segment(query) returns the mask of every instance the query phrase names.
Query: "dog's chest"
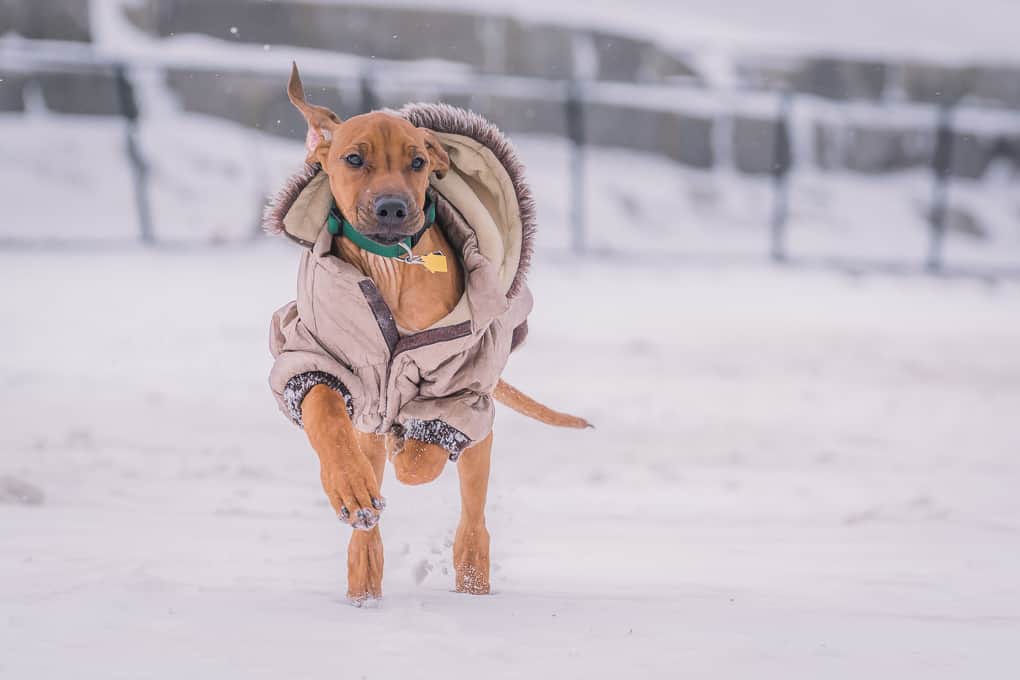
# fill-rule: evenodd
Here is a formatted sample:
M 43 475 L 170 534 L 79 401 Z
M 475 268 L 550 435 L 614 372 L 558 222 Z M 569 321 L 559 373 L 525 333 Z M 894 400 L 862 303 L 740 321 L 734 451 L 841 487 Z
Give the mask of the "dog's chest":
M 429 327 L 449 314 L 460 300 L 464 292 L 464 278 L 459 260 L 447 241 L 438 234 L 428 239 L 423 239 L 415 249 L 430 252 L 439 251 L 447 254 L 447 272 L 432 272 L 420 265 L 407 264 L 396 259 L 377 256 L 360 249 L 343 239 L 337 239 L 336 251 L 339 256 L 353 265 L 372 280 L 401 332 L 419 332 Z

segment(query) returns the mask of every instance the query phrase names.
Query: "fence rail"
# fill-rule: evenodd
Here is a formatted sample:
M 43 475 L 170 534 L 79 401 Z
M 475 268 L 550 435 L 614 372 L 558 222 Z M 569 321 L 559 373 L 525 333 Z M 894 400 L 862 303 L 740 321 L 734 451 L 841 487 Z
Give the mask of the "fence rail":
M 640 92 L 646 101 L 652 93 L 684 110 L 684 88 L 658 84 L 605 84 L 592 81 L 543 79 L 456 73 L 423 80 L 421 69 L 379 64 L 362 59 L 362 66 L 336 74 L 307 69 L 306 76 L 336 83 L 357 94 L 359 110 L 373 110 L 386 100 L 385 93 L 408 85 L 430 87 L 448 93 L 495 96 L 524 93 L 533 98 L 554 102 L 561 107 L 565 134 L 570 143 L 569 182 L 570 245 L 573 252 L 582 254 L 590 251 L 586 180 L 586 151 L 592 142 L 587 136 L 587 110 L 593 102 L 605 101 L 608 90 L 613 101 L 629 91 Z M 124 151 L 132 176 L 140 242 L 156 244 L 149 197 L 149 170 L 137 133 L 145 118 L 140 114 L 133 74 L 143 71 L 165 73 L 171 68 L 216 72 L 215 67 L 179 58 L 140 58 L 127 61 L 105 58 L 81 47 L 43 41 L 19 41 L 15 44 L 0 44 L 3 71 L 21 73 L 30 81 L 37 73 L 109 73 L 115 81 L 117 115 L 124 120 Z M 767 256 L 776 263 L 808 262 L 812 259 L 792 256 L 788 248 L 787 228 L 791 207 L 790 179 L 798 171 L 792 117 L 799 100 L 792 91 L 753 90 L 729 94 L 753 100 L 762 108 L 774 111 L 771 121 L 775 124 L 770 169 L 772 204 L 770 214 L 762 217 L 763 228 L 768 230 Z M 954 106 L 935 108 L 934 149 L 930 166 L 931 182 L 928 245 L 923 267 L 931 272 L 947 272 L 944 253 L 954 153 Z M 840 261 L 856 269 L 888 269 L 888 262 L 820 257 L 813 260 L 824 266 L 840 266 Z M 965 271 L 978 275 L 1020 277 L 1020 264 L 1016 267 L 977 266 Z M 232 65 L 228 67 L 231 74 L 276 78 L 282 73 Z M 705 91 L 691 92 L 693 98 L 705 97 Z

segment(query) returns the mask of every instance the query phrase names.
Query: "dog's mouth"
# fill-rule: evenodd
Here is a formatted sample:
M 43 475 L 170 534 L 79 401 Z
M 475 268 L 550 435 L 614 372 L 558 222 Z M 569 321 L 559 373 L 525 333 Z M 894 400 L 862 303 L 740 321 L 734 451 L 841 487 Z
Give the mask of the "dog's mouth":
M 400 222 L 387 224 L 373 216 L 364 215 L 360 209 L 358 215 L 359 219 L 352 225 L 360 234 L 374 242 L 384 246 L 392 246 L 416 234 L 424 223 L 425 217 L 424 213 L 420 208 L 416 208 L 413 212 Z

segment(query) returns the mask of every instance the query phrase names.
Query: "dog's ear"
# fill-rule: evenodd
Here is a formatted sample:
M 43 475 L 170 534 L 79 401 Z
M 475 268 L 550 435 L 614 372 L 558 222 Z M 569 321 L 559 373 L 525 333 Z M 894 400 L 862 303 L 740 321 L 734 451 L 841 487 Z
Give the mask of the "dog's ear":
M 450 166 L 450 160 L 447 152 L 435 134 L 430 130 L 425 130 L 425 135 L 426 149 L 429 155 L 432 165 L 432 170 L 438 179 L 443 179 Z
M 322 162 L 323 152 L 327 151 L 334 132 L 341 122 L 340 118 L 332 111 L 325 107 L 309 104 L 305 99 L 303 87 L 296 63 L 294 61 L 288 87 L 288 96 L 293 105 L 302 113 L 308 125 L 308 131 L 306 137 L 307 162 Z

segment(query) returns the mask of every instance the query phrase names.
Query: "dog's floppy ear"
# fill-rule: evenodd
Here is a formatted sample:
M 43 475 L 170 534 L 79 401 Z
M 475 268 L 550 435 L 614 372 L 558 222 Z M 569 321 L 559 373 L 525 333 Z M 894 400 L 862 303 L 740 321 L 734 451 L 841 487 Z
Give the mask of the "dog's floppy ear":
M 306 136 L 307 162 L 320 161 L 320 147 L 325 146 L 327 151 L 335 129 L 341 122 L 340 118 L 333 112 L 325 107 L 309 104 L 305 99 L 303 87 L 296 63 L 294 61 L 288 87 L 288 96 L 293 105 L 302 113 L 308 125 L 308 131 Z
M 443 179 L 450 166 L 450 160 L 447 152 L 435 134 L 430 130 L 425 130 L 425 135 L 426 149 L 430 157 L 432 165 L 432 170 L 438 179 Z

